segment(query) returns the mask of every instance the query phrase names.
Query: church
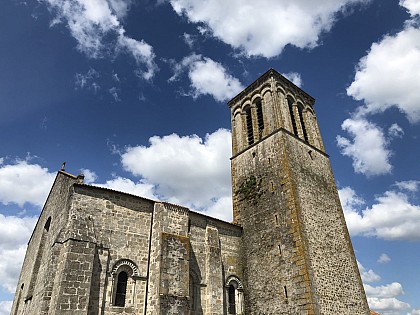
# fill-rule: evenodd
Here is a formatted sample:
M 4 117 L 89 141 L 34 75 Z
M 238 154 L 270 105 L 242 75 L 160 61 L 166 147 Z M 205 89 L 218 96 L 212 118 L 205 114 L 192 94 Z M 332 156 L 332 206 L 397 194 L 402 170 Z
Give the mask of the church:
M 314 109 L 314 99 L 275 70 L 270 69 L 229 102 L 232 126 L 232 152 L 231 165 L 233 208 L 233 223 L 225 222 L 190 210 L 184 207 L 95 186 L 84 184 L 83 175 L 75 176 L 62 169 L 58 173 L 29 242 L 10 315 L 100 315 L 123 314 L 260 315 L 282 314 L 295 315 L 370 315 L 369 309 L 327 153 L 324 148 Z

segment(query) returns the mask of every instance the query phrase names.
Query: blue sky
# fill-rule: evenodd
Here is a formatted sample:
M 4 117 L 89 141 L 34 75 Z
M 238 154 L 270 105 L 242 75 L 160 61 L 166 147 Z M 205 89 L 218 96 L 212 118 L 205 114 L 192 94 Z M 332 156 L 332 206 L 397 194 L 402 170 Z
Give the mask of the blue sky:
M 85 173 L 85 182 L 176 203 L 227 220 L 231 219 L 230 163 L 230 115 L 226 102 L 242 89 L 271 67 L 282 73 L 316 99 L 315 108 L 327 152 L 330 157 L 346 218 L 371 308 L 383 314 L 420 315 L 420 274 L 417 269 L 420 258 L 420 168 L 419 163 L 420 137 L 420 0 L 324 0 L 321 4 L 310 0 L 229 0 L 137 0 L 4 0 L 0 12 L 0 278 L 0 315 L 8 314 L 28 239 L 56 174 L 63 161 L 67 162 L 66 171 L 74 174 Z

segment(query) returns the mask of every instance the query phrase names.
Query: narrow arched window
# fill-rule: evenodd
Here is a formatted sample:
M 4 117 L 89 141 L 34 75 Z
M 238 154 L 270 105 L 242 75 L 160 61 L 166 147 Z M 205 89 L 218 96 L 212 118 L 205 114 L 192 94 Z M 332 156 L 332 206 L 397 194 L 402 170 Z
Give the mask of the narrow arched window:
M 243 286 L 239 279 L 235 276 L 231 276 L 227 279 L 225 287 L 226 289 L 226 294 L 227 314 L 232 315 L 244 315 L 245 311 L 244 312 Z
M 301 124 L 303 134 L 304 138 L 305 141 L 308 142 L 308 137 L 307 133 L 304 119 L 303 114 L 303 105 L 300 103 L 298 103 L 298 109 L 299 117 Z
M 235 297 L 236 289 L 234 285 L 232 283 L 228 288 L 228 314 L 236 314 L 236 304 Z
M 247 135 L 248 145 L 250 145 L 254 143 L 253 127 L 252 120 L 251 108 L 249 107 L 248 106 L 245 110 L 246 120 L 247 131 Z
M 258 123 L 258 127 L 260 135 L 261 135 L 263 130 L 264 130 L 264 122 L 263 115 L 262 104 L 261 99 L 258 99 L 256 102 L 257 115 Z
M 118 274 L 117 281 L 116 290 L 115 301 L 114 305 L 124 307 L 125 305 L 126 294 L 127 286 L 128 276 L 127 272 L 123 271 L 122 271 Z
M 294 103 L 293 99 L 289 98 L 287 99 L 288 103 L 289 111 L 292 124 L 293 132 L 296 135 L 298 135 L 296 122 L 294 113 L 293 108 L 293 103 Z
M 49 217 L 46 222 L 44 226 L 45 231 L 48 232 L 50 228 L 51 221 L 51 217 Z

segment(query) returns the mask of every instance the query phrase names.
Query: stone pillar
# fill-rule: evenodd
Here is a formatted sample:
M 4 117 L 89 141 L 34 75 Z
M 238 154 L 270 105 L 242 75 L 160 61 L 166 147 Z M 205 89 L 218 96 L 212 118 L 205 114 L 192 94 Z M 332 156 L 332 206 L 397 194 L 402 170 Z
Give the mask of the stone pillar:
M 262 96 L 263 114 L 264 112 L 263 117 L 265 122 L 264 135 L 268 135 L 276 129 L 277 122 L 276 121 L 276 114 L 272 92 L 270 90 L 266 90 Z
M 218 315 L 223 314 L 223 290 L 222 267 L 221 251 L 218 231 L 216 227 L 208 226 L 206 228 L 206 302 L 206 315 Z
M 154 221 L 153 225 L 150 268 L 149 279 L 148 305 L 146 313 L 151 315 L 160 314 L 164 315 L 171 314 L 176 314 L 185 315 L 189 314 L 189 265 L 190 245 L 188 235 L 188 209 L 181 207 L 165 203 L 156 203 L 154 211 Z

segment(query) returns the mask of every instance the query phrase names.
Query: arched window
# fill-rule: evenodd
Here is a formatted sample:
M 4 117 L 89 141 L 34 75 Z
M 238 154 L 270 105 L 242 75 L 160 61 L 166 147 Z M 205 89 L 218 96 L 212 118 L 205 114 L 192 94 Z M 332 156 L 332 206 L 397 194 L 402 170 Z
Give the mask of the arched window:
M 112 276 L 111 299 L 110 303 L 114 306 L 121 307 L 131 306 L 135 303 L 136 281 L 139 277 L 139 272 L 137 267 L 135 263 L 130 260 L 126 259 L 122 259 L 117 262 L 112 269 L 111 276 Z M 132 293 L 129 295 L 128 293 Z
M 126 294 L 127 286 L 128 276 L 127 272 L 123 271 L 122 271 L 118 274 L 117 279 L 116 290 L 115 301 L 114 305 L 124 307 L 125 305 Z
M 288 97 L 287 99 L 289 110 L 291 120 L 292 124 L 293 132 L 297 137 L 298 134 L 297 127 L 294 113 L 293 109 L 293 105 L 294 101 L 292 98 Z
M 261 99 L 257 99 L 256 103 L 257 115 L 258 123 L 258 127 L 260 138 L 262 135 L 262 133 L 264 129 L 264 122 L 263 115 L 262 104 Z
M 253 127 L 252 120 L 251 108 L 248 106 L 245 110 L 246 119 L 247 135 L 248 145 L 250 145 L 254 143 Z
M 307 133 L 304 119 L 303 114 L 303 105 L 300 103 L 298 103 L 298 109 L 299 117 L 301 124 L 303 134 L 304 138 L 305 141 L 308 142 L 308 137 Z
M 230 276 L 226 282 L 227 308 L 227 314 L 232 315 L 244 315 L 243 287 L 242 284 L 238 278 L 234 276 Z

